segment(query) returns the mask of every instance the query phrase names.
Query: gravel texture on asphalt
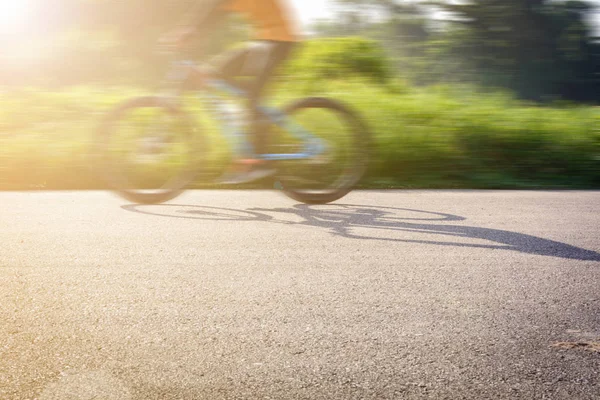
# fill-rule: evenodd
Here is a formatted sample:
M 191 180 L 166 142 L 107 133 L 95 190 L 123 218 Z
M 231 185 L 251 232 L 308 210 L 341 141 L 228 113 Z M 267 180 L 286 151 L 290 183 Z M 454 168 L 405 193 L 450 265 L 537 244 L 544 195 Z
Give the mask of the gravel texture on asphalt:
M 356 191 L 333 205 L 304 206 L 270 191 L 191 191 L 165 205 L 132 206 L 106 192 L 0 192 L 0 400 L 279 399 L 600 399 L 600 285 L 600 191 Z

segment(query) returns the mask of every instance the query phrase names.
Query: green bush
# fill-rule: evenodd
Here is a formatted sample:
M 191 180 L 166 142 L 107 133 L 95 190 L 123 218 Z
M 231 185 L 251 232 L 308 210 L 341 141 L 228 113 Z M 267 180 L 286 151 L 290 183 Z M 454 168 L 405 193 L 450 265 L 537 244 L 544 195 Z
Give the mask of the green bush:
M 331 38 L 314 40 L 303 43 L 288 66 L 286 76 L 308 81 L 319 81 L 333 79 L 345 79 L 349 77 L 360 77 L 379 83 L 386 83 L 390 77 L 389 63 L 384 51 L 376 41 L 360 37 L 345 37 L 343 38 Z
M 518 101 L 506 94 L 482 94 L 467 88 L 451 87 L 413 88 L 395 80 L 386 85 L 376 85 L 364 79 L 322 80 L 310 94 L 336 98 L 351 106 L 364 118 L 372 135 L 373 146 L 369 172 L 363 183 L 363 187 L 408 188 L 438 187 L 449 188 L 600 188 L 600 113 L 597 107 L 565 105 L 542 107 Z M 57 189 L 102 188 L 104 184 L 94 174 L 89 154 L 94 131 L 100 118 L 112 105 L 139 92 L 135 90 L 101 90 L 90 88 L 81 88 L 55 93 L 26 90 L 0 95 L 0 189 L 25 189 L 36 188 Z M 217 129 L 202 118 L 196 109 L 191 109 L 208 137 L 211 151 L 208 161 L 211 173 L 217 174 L 228 161 L 227 142 L 218 136 Z M 280 104 L 307 95 L 303 81 L 289 80 L 278 88 L 273 102 Z M 208 182 L 198 182 L 196 187 L 207 187 Z

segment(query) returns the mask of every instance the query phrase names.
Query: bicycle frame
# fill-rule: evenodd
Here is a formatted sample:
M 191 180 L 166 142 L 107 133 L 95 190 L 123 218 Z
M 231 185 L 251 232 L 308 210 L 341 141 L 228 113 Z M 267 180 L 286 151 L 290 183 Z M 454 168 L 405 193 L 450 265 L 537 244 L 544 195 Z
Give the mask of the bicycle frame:
M 325 146 L 322 140 L 309 132 L 304 128 L 290 119 L 285 113 L 276 108 L 260 105 L 258 109 L 271 123 L 278 126 L 303 142 L 304 146 L 300 152 L 292 153 L 269 153 L 257 155 L 247 139 L 247 135 L 242 130 L 235 126 L 235 122 L 225 110 L 225 101 L 220 93 L 224 92 L 228 96 L 247 99 L 247 92 L 221 79 L 210 78 L 203 84 L 211 90 L 208 94 L 200 92 L 196 93 L 199 97 L 207 99 L 210 106 L 210 113 L 217 115 L 221 129 L 221 133 L 228 141 L 236 157 L 254 157 L 266 160 L 297 160 L 313 158 L 324 152 Z M 189 73 L 182 74 L 169 74 L 168 80 L 181 82 L 188 78 Z M 188 61 L 175 61 L 174 66 L 192 66 L 196 64 Z

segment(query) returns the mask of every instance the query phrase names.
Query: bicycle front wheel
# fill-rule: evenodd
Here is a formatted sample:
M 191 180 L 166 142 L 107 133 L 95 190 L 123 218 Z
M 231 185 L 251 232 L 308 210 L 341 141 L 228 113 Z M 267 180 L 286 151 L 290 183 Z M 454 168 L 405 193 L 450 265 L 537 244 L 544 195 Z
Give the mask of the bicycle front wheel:
M 135 203 L 150 204 L 162 203 L 177 197 L 198 174 L 204 148 L 201 137 L 190 117 L 177 105 L 161 97 L 141 97 L 127 101 L 108 114 L 98 130 L 97 144 L 99 149 L 101 175 L 115 192 L 124 198 Z
M 339 102 L 324 98 L 307 98 L 294 103 L 285 108 L 289 123 L 287 130 L 299 129 L 317 138 L 322 146 L 322 152 L 315 157 L 281 162 L 279 181 L 281 190 L 288 196 L 298 201 L 309 204 L 323 204 L 338 200 L 350 192 L 363 176 L 368 165 L 369 147 L 369 136 L 366 126 L 353 110 Z M 304 144 L 288 132 L 284 132 L 280 136 L 286 146 L 301 146 Z

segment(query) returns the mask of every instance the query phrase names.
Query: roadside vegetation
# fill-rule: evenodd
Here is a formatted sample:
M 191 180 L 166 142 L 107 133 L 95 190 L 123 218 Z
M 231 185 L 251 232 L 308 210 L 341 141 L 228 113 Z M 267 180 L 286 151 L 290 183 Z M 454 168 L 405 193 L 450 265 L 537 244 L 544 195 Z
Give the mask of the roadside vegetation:
M 347 102 L 363 116 L 372 134 L 370 169 L 361 186 L 374 188 L 600 188 L 600 40 L 589 16 L 599 11 L 596 2 L 585 0 L 474 0 L 470 1 L 330 0 L 332 17 L 313 22 L 311 40 L 303 44 L 281 77 L 270 98 L 275 105 L 306 96 L 330 96 Z M 0 71 L 0 189 L 68 189 L 103 188 L 93 156 L 93 135 L 100 119 L 113 106 L 126 98 L 153 92 L 166 67 L 166 57 L 155 50 L 157 37 L 177 24 L 189 12 L 190 0 L 112 2 L 69 0 L 57 11 L 52 2 L 36 2 L 18 32 L 5 44 Z M 191 60 L 217 54 L 248 39 L 250 31 L 242 18 L 236 18 L 211 35 L 206 47 L 192 42 L 186 52 Z M 217 175 L 228 162 L 228 146 L 191 102 L 190 109 L 200 120 L 211 145 L 208 160 L 210 176 Z M 207 179 L 196 182 L 196 187 L 211 187 Z
M 372 134 L 372 154 L 369 173 L 360 186 L 370 188 L 600 188 L 600 111 L 599 107 L 562 103 L 540 104 L 518 100 L 506 91 L 492 90 L 483 91 L 475 86 L 453 85 L 415 86 L 392 74 L 386 58 L 374 42 L 359 38 L 317 40 L 307 44 L 282 77 L 273 96 L 275 105 L 308 95 L 335 97 L 349 104 L 363 116 Z M 90 86 L 51 91 L 19 88 L 4 92 L 0 97 L 0 189 L 95 189 L 105 187 L 95 174 L 92 153 L 94 132 L 100 118 L 110 107 L 127 98 L 147 92 L 141 88 L 104 88 Z M 214 129 L 207 129 L 211 144 L 210 169 L 219 172 L 228 162 L 227 143 L 217 136 Z M 211 183 L 198 181 L 196 187 L 210 187 Z

